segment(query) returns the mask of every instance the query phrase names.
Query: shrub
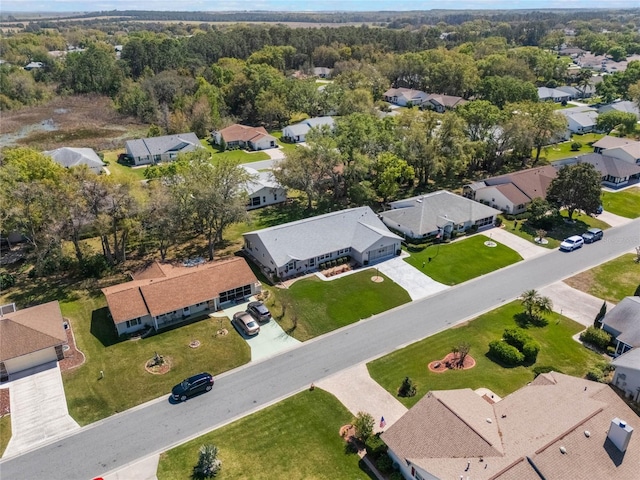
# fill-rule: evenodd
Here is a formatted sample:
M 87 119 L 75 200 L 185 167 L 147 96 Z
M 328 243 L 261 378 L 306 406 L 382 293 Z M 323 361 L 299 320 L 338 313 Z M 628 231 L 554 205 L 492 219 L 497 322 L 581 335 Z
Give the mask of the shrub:
M 534 376 L 535 374 L 534 378 L 538 376 L 539 374 L 553 372 L 561 373 L 563 372 L 559 369 L 553 366 L 537 366 L 533 368 Z
M 199 459 L 197 464 L 193 470 L 193 476 L 196 478 L 209 478 L 214 477 L 219 473 L 221 466 L 221 461 L 217 458 L 218 452 L 218 448 L 214 445 L 211 444 L 201 445 L 199 452 Z
M 399 471 L 393 471 L 389 476 L 389 480 L 404 480 L 404 478 L 401 472 Z
M 499 227 L 501 226 L 503 222 L 502 218 L 498 217 L 497 216 L 495 223 L 496 226 Z
M 588 343 L 601 349 L 601 350 L 605 350 L 611 341 L 611 335 L 605 331 L 591 326 L 584 331 L 580 334 L 580 340 L 586 343 Z
M 379 457 L 376 462 L 376 466 L 379 471 L 384 474 L 393 472 L 393 460 L 386 454 Z
M 533 340 L 528 340 L 524 345 L 521 350 L 521 351 L 525 358 L 525 361 L 532 363 L 535 363 L 538 354 L 540 349 L 540 344 Z
M 496 340 L 489 343 L 489 355 L 496 360 L 506 365 L 518 365 L 524 361 L 524 355 L 515 347 L 501 340 Z
M 368 413 L 360 411 L 357 415 L 353 420 L 352 423 L 356 431 L 356 437 L 360 440 L 366 443 L 367 439 L 372 435 L 375 422 L 374 418 Z
M 611 355 L 611 356 L 615 355 L 616 349 L 614 346 L 610 345 L 608 346 L 607 347 L 607 354 Z
M 344 261 L 343 257 L 339 257 L 337 260 L 337 264 L 340 265 L 341 265 L 345 262 Z
M 522 351 L 524 346 L 527 342 L 531 341 L 531 337 L 523 330 L 518 328 L 513 328 L 511 329 L 505 329 L 503 333 L 503 340 L 516 348 L 520 351 Z
M 369 454 L 376 458 L 386 453 L 388 448 L 386 444 L 382 441 L 379 434 L 374 434 L 376 435 L 372 435 L 366 440 L 365 445 L 368 454 Z
M 571 143 L 571 151 L 579 151 L 582 147 L 583 146 L 582 143 L 575 141 Z
M 110 270 L 110 266 L 106 259 L 103 255 L 99 254 L 94 254 L 94 255 L 84 258 L 80 266 L 82 274 L 85 277 L 101 278 L 104 274 Z
M 398 396 L 403 397 L 410 397 L 415 396 L 416 392 L 416 387 L 412 381 L 409 377 L 405 377 L 398 391 Z
M 15 285 L 16 281 L 14 275 L 5 272 L 0 274 L 0 290 L 4 291 L 5 290 Z

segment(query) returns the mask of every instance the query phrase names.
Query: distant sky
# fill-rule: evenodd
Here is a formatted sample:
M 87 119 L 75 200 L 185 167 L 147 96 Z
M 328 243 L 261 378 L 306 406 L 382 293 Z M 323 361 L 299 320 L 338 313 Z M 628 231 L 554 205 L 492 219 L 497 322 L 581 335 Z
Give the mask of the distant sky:
M 119 10 L 150 10 L 197 11 L 261 10 L 274 11 L 369 11 L 392 10 L 396 11 L 442 9 L 525 9 L 574 8 L 640 8 L 640 0 L 473 0 L 445 1 L 377 0 L 239 0 L 190 0 L 184 1 L 166 0 L 0 0 L 0 9 L 1 13 L 12 12 L 85 12 Z

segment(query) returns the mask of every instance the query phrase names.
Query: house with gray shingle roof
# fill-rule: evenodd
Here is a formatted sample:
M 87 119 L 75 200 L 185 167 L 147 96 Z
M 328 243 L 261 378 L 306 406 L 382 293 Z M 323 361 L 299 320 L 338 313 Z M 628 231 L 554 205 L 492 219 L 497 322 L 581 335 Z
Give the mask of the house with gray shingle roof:
M 462 233 L 473 227 L 482 228 L 491 228 L 495 222 L 496 217 L 501 211 L 447 191 L 443 190 L 389 203 L 392 209 L 378 214 L 388 228 L 401 232 L 407 237 L 417 239 L 432 237 L 440 234 L 445 238 L 450 237 L 453 232 Z
M 318 128 L 324 125 L 328 125 L 332 129 L 335 123 L 333 118 L 329 116 L 325 116 L 323 117 L 318 117 L 310 118 L 296 124 L 290 125 L 284 128 L 282 132 L 282 138 L 293 143 L 304 142 L 309 131 L 313 128 Z
M 392 88 L 383 93 L 383 98 L 388 102 L 400 106 L 419 106 L 424 104 L 427 100 L 428 94 L 422 91 L 403 87 Z
M 592 144 L 595 153 L 602 153 L 606 149 L 618 147 L 626 145 L 632 143 L 638 143 L 632 139 L 626 138 L 622 138 L 607 135 Z
M 568 101 L 571 99 L 571 95 L 561 90 L 553 88 L 543 87 L 538 87 L 538 97 L 540 101 L 551 101 L 559 103 L 564 101 Z
M 637 104 L 631 101 L 618 101 L 602 106 L 598 109 L 599 113 L 605 113 L 611 111 L 615 111 L 627 113 L 632 113 L 638 118 L 640 118 L 640 110 Z
M 125 142 L 125 146 L 127 154 L 133 161 L 135 165 L 145 165 L 174 160 L 180 154 L 194 151 L 203 147 L 195 133 L 190 132 L 186 133 L 131 140 Z
M 348 257 L 358 265 L 367 265 L 373 262 L 392 257 L 400 253 L 402 239 L 388 230 L 384 224 L 369 207 L 358 207 L 317 216 L 244 234 L 244 250 L 265 273 L 273 278 L 284 279 L 317 270 L 320 264 L 343 257 Z
M 640 142 L 633 142 L 627 144 L 602 150 L 602 154 L 617 158 L 633 164 L 640 164 Z
M 640 347 L 640 297 L 634 296 L 627 296 L 610 311 L 606 314 L 602 322 L 602 329 L 612 335 L 616 343 L 616 355 L 620 355 L 634 348 Z
M 640 467 L 640 437 L 633 431 L 640 429 L 640 419 L 608 385 L 557 373 L 551 372 L 540 375 L 530 383 L 497 402 L 468 389 L 429 392 L 380 436 L 389 448 L 388 453 L 406 479 L 413 479 L 540 480 L 636 478 Z
M 57 163 L 66 168 L 76 167 L 81 165 L 85 165 L 92 171 L 97 174 L 103 173 L 105 164 L 95 152 L 92 148 L 77 148 L 63 147 L 55 150 L 42 152 L 46 155 L 49 156 Z
M 636 165 L 617 158 L 606 155 L 595 153 L 591 153 L 553 162 L 554 166 L 559 168 L 566 165 L 572 165 L 578 163 L 590 163 L 600 173 L 603 185 L 613 188 L 620 188 L 640 178 L 640 165 Z
M 567 120 L 567 127 L 570 132 L 581 134 L 588 133 L 596 131 L 597 125 L 598 112 L 595 110 L 589 110 L 581 112 L 575 113 L 566 116 Z
M 635 348 L 621 355 L 614 359 L 611 363 L 615 370 L 615 372 L 612 384 L 622 390 L 627 398 L 630 398 L 638 404 L 640 404 L 640 348 Z
M 287 199 L 287 190 L 279 184 L 275 179 L 271 171 L 260 172 L 244 165 L 241 166 L 253 177 L 245 184 L 245 188 L 248 198 L 247 210 L 259 208 L 266 206 L 285 202 Z

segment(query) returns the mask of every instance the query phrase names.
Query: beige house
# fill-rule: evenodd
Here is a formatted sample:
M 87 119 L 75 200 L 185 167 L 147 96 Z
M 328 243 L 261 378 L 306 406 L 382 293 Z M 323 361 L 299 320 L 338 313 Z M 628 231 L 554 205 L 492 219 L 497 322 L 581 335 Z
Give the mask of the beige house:
M 602 154 L 608 156 L 622 160 L 629 163 L 636 164 L 640 164 L 640 142 L 635 142 L 627 144 L 606 149 L 602 151 Z
M 382 434 L 381 438 L 389 447 L 388 453 L 398 466 L 405 479 L 426 480 L 444 479 L 503 480 L 636 479 L 640 470 L 640 436 L 633 431 L 640 429 L 640 419 L 608 385 L 552 372 L 539 375 L 533 382 L 496 402 L 488 395 L 481 396 L 470 389 L 450 390 L 429 392 L 402 417 Z
M 235 124 L 213 133 L 215 144 L 221 145 L 223 140 L 227 147 L 238 147 L 245 148 L 256 151 L 278 147 L 277 139 L 268 133 L 264 127 L 252 127 L 239 124 Z

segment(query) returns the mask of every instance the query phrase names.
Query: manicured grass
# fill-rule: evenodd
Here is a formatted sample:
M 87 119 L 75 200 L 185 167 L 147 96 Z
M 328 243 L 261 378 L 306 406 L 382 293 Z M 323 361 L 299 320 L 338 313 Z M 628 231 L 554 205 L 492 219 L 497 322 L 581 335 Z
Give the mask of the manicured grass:
M 248 163 L 266 160 L 270 158 L 268 154 L 262 151 L 250 152 L 241 149 L 221 151 L 214 145 L 213 147 L 208 140 L 202 139 L 201 143 L 212 155 L 212 159 L 214 162 L 223 156 L 239 161 L 241 163 Z
M 564 373 L 581 377 L 593 366 L 603 358 L 572 339 L 573 335 L 585 328 L 581 325 L 555 312 L 547 316 L 549 323 L 544 327 L 529 327 L 526 332 L 541 344 L 541 349 L 535 365 L 505 368 L 486 357 L 489 342 L 501 338 L 504 329 L 517 326 L 515 316 L 524 311 L 519 302 L 512 302 L 477 318 L 461 326 L 447 330 L 367 364 L 372 377 L 395 397 L 404 377 L 409 376 L 417 386 L 417 396 L 406 398 L 397 397 L 406 407 L 411 407 L 430 390 L 485 387 L 504 397 L 534 379 L 533 368 L 537 365 L 551 366 Z M 449 370 L 442 373 L 433 373 L 427 368 L 430 362 L 444 358 L 454 346 L 466 341 L 471 345 L 470 354 L 477 362 L 475 367 L 467 370 Z
M 350 422 L 353 417 L 340 402 L 330 394 L 317 388 L 312 391 L 305 391 L 265 409 L 179 446 L 161 455 L 157 475 L 160 480 L 180 480 L 190 478 L 198 459 L 198 450 L 202 444 L 215 444 L 218 448 L 222 467 L 217 479 L 297 479 L 348 479 L 361 480 L 372 478 L 359 467 L 359 456 L 347 452 L 345 443 L 339 436 L 340 427 Z
M 120 150 L 115 150 L 113 151 L 107 151 L 103 152 L 104 156 L 104 161 L 108 163 L 107 168 L 114 177 L 118 179 L 129 179 L 135 181 L 139 181 L 145 179 L 144 174 L 146 167 L 142 167 L 134 168 L 117 162 L 118 155 L 123 152 Z
M 629 218 L 636 218 L 640 216 L 640 188 L 636 187 L 613 193 L 613 192 L 602 191 L 602 204 L 605 210 L 617 215 Z
M 106 303 L 103 294 L 92 296 L 80 294 L 80 298 L 70 302 L 60 302 L 63 315 L 71 320 L 77 344 L 86 357 L 86 363 L 76 369 L 63 373 L 63 379 L 70 413 L 82 426 L 169 393 L 172 386 L 197 371 L 207 371 L 215 375 L 246 363 L 250 360 L 250 349 L 244 340 L 235 333 L 228 319 L 207 319 L 141 340 L 120 340 L 111 321 L 107 317 Z M 171 360 L 172 369 L 164 375 L 152 375 L 145 370 L 145 363 L 157 353 Z M 220 327 L 229 329 L 231 334 L 218 338 L 215 333 Z M 198 348 L 190 348 L 189 343 L 198 339 L 202 345 Z M 136 385 L 136 388 L 123 388 L 123 385 Z M 104 379 L 99 379 L 100 371 L 104 371 Z
M 589 144 L 598 140 L 604 136 L 603 134 L 596 134 L 590 133 L 588 134 L 576 134 L 572 135 L 571 140 L 546 147 L 541 151 L 540 160 L 544 160 L 551 162 L 562 159 L 593 152 L 593 147 Z M 571 146 L 573 142 L 578 142 L 582 144 L 582 147 L 576 151 L 572 151 Z M 535 159 L 535 150 L 533 150 L 532 155 Z M 568 105 L 567 109 L 574 106 Z
M 484 245 L 488 238 L 482 235 L 476 235 L 465 239 L 446 244 L 438 244 L 419 249 L 410 248 L 411 257 L 405 258 L 405 261 L 435 280 L 446 285 L 454 285 L 493 271 L 522 260 L 519 254 L 504 245 L 498 243 L 497 247 L 491 248 Z M 464 268 L 459 267 L 464 264 Z
M 611 226 L 594 217 L 582 213 L 574 212 L 573 217 L 576 223 L 568 223 L 564 221 L 568 216 L 568 212 L 564 210 L 560 212 L 560 217 L 553 223 L 553 228 L 548 231 L 544 238 L 549 242 L 546 244 L 541 244 L 541 246 L 551 249 L 557 248 L 564 239 L 572 235 L 580 235 L 588 229 L 593 227 L 605 230 Z M 514 234 L 533 243 L 535 238 L 537 238 L 536 229 L 529 226 L 526 220 L 508 220 L 503 217 L 503 224 L 505 229 Z
M 287 289 L 271 288 L 271 294 L 267 303 L 274 316 L 285 330 L 298 340 L 304 341 L 411 301 L 408 293 L 402 288 L 383 275 L 384 281 L 379 283 L 372 282 L 371 278 L 376 275 L 375 270 L 370 269 L 330 281 L 323 281 L 315 277 L 299 280 Z
M 624 297 L 633 295 L 640 282 L 640 264 L 635 263 L 636 254 L 626 254 L 617 258 L 574 276 L 564 281 L 569 285 L 601 299 L 616 303 L 620 302 Z
M 296 150 L 299 147 L 295 144 L 284 142 L 282 140 L 282 132 L 283 131 L 279 130 L 278 131 L 274 131 L 270 132 L 270 135 L 274 136 L 277 140 L 279 145 L 283 151 L 284 154 L 286 155 L 291 152 Z
M 11 424 L 11 419 L 10 415 L 6 415 L 0 418 L 0 456 L 1 458 L 11 438 L 12 433 Z

